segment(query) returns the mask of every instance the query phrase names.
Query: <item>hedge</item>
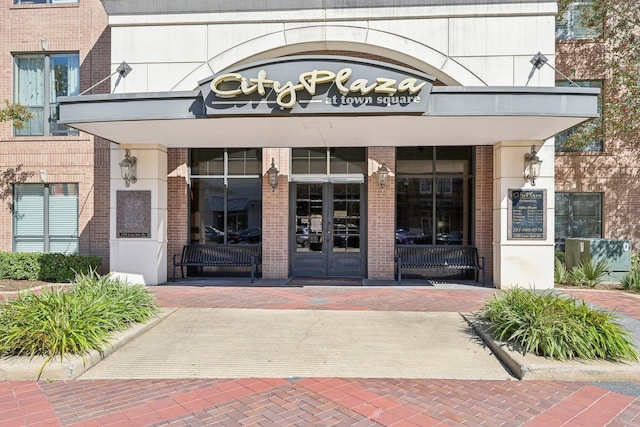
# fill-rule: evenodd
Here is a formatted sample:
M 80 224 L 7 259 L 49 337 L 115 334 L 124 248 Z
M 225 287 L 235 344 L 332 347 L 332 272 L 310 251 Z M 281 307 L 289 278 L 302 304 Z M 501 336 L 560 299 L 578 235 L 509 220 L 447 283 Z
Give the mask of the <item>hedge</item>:
M 84 255 L 72 254 L 68 255 L 59 253 L 24 253 L 0 252 L 0 279 L 23 280 L 35 280 L 62 283 L 69 283 L 74 279 L 77 273 L 88 273 L 95 270 L 100 266 L 102 261 L 100 257 L 89 255 Z

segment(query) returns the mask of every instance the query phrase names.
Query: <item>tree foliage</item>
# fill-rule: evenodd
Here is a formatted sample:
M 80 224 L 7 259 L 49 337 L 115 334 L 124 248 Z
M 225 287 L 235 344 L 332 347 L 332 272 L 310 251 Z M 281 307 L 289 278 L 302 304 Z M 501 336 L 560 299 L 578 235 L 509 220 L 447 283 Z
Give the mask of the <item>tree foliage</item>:
M 32 113 L 24 106 L 20 104 L 13 104 L 5 100 L 5 107 L 0 109 L 0 123 L 10 121 L 14 127 L 20 129 L 24 128 L 29 119 L 33 117 Z
M 612 0 L 594 0 L 581 3 L 579 16 L 583 25 L 600 30 L 601 37 L 594 42 L 602 45 L 604 53 L 600 66 L 604 73 L 604 83 L 600 126 L 586 125 L 572 133 L 567 142 L 570 146 L 585 145 L 594 140 L 618 140 L 633 145 L 638 145 L 640 133 L 640 10 L 636 1 Z M 575 0 L 558 0 L 559 16 L 563 16 Z
M 21 170 L 23 165 L 19 164 L 14 168 L 8 168 L 0 171 L 0 200 L 6 200 L 11 194 L 13 184 L 25 182 L 29 177 L 33 175 L 33 172 Z M 11 121 L 13 126 L 20 129 L 25 127 L 27 121 L 33 117 L 32 113 L 25 107 L 20 104 L 12 104 L 5 100 L 5 107 L 0 109 L 0 123 Z

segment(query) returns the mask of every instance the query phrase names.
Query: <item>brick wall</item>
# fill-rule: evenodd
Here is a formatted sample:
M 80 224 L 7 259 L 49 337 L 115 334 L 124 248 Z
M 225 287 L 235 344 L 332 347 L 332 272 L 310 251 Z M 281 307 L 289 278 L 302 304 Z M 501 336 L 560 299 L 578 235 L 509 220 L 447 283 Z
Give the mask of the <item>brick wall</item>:
M 263 253 L 262 272 L 264 278 L 286 278 L 289 274 L 289 259 L 288 254 L 289 248 L 288 244 L 289 240 L 289 183 L 290 164 L 289 148 L 264 148 L 263 153 L 263 171 L 262 190 L 263 194 L 262 229 L 262 249 Z M 270 186 L 266 171 L 271 165 L 272 157 L 279 171 L 279 183 L 274 192 Z
M 368 279 L 377 279 L 394 280 L 395 239 L 395 147 L 370 147 L 368 151 L 369 163 L 367 194 L 368 204 L 367 222 L 368 226 Z M 379 186 L 377 171 L 378 167 L 383 161 L 390 171 L 384 192 Z
M 189 200 L 188 187 L 185 178 L 187 174 L 188 149 L 184 148 L 170 148 L 167 150 L 168 160 L 168 213 L 167 236 L 168 242 L 167 247 L 168 277 L 172 277 L 173 259 L 173 254 L 180 256 L 183 246 L 189 242 L 189 220 L 188 216 L 189 208 Z
M 592 192 L 603 193 L 603 238 L 632 240 L 633 250 L 637 252 L 640 248 L 640 222 L 637 215 L 640 210 L 640 168 L 637 161 L 640 151 L 637 141 L 609 141 L 604 141 L 604 151 L 600 153 L 556 152 L 555 169 L 556 182 L 555 186 L 556 192 Z M 557 66 L 564 74 L 576 80 L 604 79 L 606 89 L 606 81 L 604 73 L 599 67 L 604 50 L 602 43 L 583 41 L 562 41 L 557 43 Z
M 24 170 L 33 174 L 26 182 L 40 182 L 40 170 L 47 170 L 47 182 L 62 182 L 79 183 L 79 217 L 80 253 L 103 257 L 103 272 L 109 267 L 109 176 L 110 172 L 109 142 L 83 133 L 76 137 L 14 137 L 10 124 L 0 124 L 0 171 L 21 164 Z M 15 5 L 6 0 L 0 10 L 0 101 L 13 101 L 14 68 L 12 53 L 48 52 L 78 52 L 81 66 L 80 73 L 81 91 L 110 74 L 110 34 L 107 28 L 107 18 L 100 0 L 84 0 L 78 3 Z M 0 206 L 0 250 L 12 251 L 12 217 L 6 202 Z M 109 93 L 109 81 L 92 91 L 94 93 Z
M 493 146 L 477 146 L 475 149 L 475 175 L 474 226 L 475 232 L 473 240 L 473 244 L 478 248 L 479 256 L 486 258 L 486 276 L 487 284 L 491 283 L 493 275 L 493 253 L 492 249 L 493 231 Z

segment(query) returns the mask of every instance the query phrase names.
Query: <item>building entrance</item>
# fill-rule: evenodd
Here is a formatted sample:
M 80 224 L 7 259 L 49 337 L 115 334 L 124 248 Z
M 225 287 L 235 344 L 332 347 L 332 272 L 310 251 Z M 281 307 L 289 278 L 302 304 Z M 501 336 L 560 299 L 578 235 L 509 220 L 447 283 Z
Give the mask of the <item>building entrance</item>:
M 314 183 L 291 183 L 292 218 L 290 222 L 291 277 L 365 277 L 366 241 L 365 222 L 363 212 L 364 204 L 362 198 L 364 191 L 364 183 L 334 182 L 318 182 Z

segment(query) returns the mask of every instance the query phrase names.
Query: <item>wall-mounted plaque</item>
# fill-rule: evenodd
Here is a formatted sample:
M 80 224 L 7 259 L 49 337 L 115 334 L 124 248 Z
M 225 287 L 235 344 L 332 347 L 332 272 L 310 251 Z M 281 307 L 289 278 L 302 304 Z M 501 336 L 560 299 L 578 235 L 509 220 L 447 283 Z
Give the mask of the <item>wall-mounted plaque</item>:
M 538 240 L 542 240 L 546 239 L 546 190 L 533 190 L 509 189 L 508 192 L 509 201 L 508 206 L 508 239 Z
M 116 191 L 116 234 L 118 238 L 147 238 L 151 237 L 151 191 Z

